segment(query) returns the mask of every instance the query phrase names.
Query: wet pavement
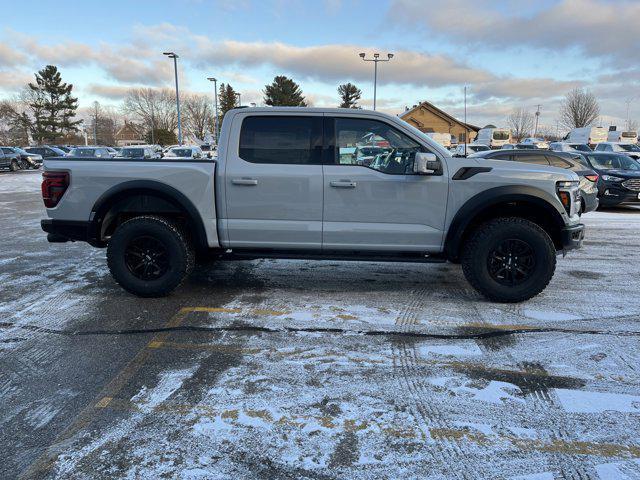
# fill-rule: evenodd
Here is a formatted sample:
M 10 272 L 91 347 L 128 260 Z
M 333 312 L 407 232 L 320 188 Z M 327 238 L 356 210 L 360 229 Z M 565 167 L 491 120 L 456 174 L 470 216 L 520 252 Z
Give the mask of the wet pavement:
M 0 443 L 4 454 L 0 466 L 0 478 L 528 478 L 640 478 L 640 304 L 638 268 L 640 257 L 640 211 L 627 207 L 585 215 L 588 231 L 584 249 L 559 259 L 555 277 L 545 292 L 526 303 L 511 305 L 488 303 L 467 285 L 458 266 L 269 260 L 203 264 L 176 294 L 164 299 L 137 299 L 118 288 L 108 274 L 103 251 L 78 243 L 48 244 L 38 225 L 43 213 L 37 171 L 0 175 L 0 286 Z

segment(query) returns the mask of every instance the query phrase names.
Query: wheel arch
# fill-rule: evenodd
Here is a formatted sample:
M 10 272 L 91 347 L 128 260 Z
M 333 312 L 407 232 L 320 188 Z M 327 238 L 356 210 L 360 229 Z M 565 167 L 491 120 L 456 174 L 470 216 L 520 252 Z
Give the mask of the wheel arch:
M 104 239 L 115 227 L 123 215 L 133 216 L 141 214 L 162 214 L 180 218 L 185 224 L 195 246 L 198 250 L 207 248 L 207 238 L 203 220 L 195 205 L 182 193 L 173 187 L 161 182 L 149 180 L 134 180 L 119 184 L 111 188 L 102 194 L 94 204 L 91 211 L 89 234 L 90 242 L 103 247 L 106 243 Z
M 562 214 L 554 204 L 555 200 L 550 194 L 538 188 L 529 186 L 503 186 L 493 188 L 480 193 L 467 200 L 454 216 L 446 235 L 444 248 L 447 258 L 452 261 L 457 261 L 465 241 L 473 230 L 482 223 L 493 218 L 516 216 L 528 219 L 542 227 L 550 236 L 557 250 L 562 249 L 561 231 L 565 224 Z

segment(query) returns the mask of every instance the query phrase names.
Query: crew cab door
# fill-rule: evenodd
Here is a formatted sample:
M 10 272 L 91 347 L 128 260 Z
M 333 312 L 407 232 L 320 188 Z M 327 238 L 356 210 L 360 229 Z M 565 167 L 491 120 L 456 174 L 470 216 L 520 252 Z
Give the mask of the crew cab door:
M 325 119 L 325 135 L 328 139 L 327 157 L 324 167 L 324 201 L 323 250 L 416 251 L 439 252 L 442 246 L 448 188 L 447 176 L 441 173 L 434 175 L 417 175 L 412 172 L 416 151 L 429 151 L 415 139 L 393 126 L 382 121 L 355 117 L 327 117 Z M 367 151 L 376 155 L 359 156 L 358 152 Z
M 322 114 L 278 115 L 247 114 L 238 114 L 234 121 L 227 153 L 225 174 L 226 224 L 230 248 L 320 249 L 322 240 L 322 208 L 323 204 L 322 165 Z

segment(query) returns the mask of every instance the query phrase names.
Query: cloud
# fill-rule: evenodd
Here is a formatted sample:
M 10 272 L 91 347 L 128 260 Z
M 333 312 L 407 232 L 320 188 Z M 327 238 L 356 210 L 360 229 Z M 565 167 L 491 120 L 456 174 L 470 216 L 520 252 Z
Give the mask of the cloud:
M 541 6 L 532 2 L 535 8 L 529 8 L 521 2 L 506 2 L 498 0 L 483 0 L 472 2 L 461 0 L 449 0 L 445 6 L 440 0 L 392 0 L 388 14 L 390 21 L 402 23 L 424 31 L 425 35 L 439 34 L 449 41 L 464 45 L 485 45 L 501 49 L 519 46 L 538 48 L 552 51 L 577 49 L 587 56 L 594 56 L 608 60 L 614 60 L 619 65 L 627 65 L 630 59 L 636 57 L 640 47 L 640 37 L 637 31 L 640 20 L 640 2 L 633 0 L 618 0 L 613 2 L 602 0 L 561 0 L 547 6 Z
M 11 47 L 5 43 L 0 43 L 0 68 L 12 67 L 18 65 L 23 65 L 27 60 L 27 56 L 21 52 Z

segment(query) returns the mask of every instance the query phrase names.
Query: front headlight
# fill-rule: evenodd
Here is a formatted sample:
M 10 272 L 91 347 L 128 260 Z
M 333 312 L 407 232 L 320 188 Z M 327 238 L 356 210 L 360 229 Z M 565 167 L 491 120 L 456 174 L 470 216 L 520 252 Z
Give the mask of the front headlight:
M 579 181 L 560 181 L 556 183 L 556 189 L 557 195 L 566 211 L 570 217 L 579 212 L 581 204 L 580 198 Z
M 602 175 L 602 177 L 601 178 L 606 181 L 615 181 L 613 182 L 623 181 L 624 179 L 620 177 L 613 176 L 607 175 Z

